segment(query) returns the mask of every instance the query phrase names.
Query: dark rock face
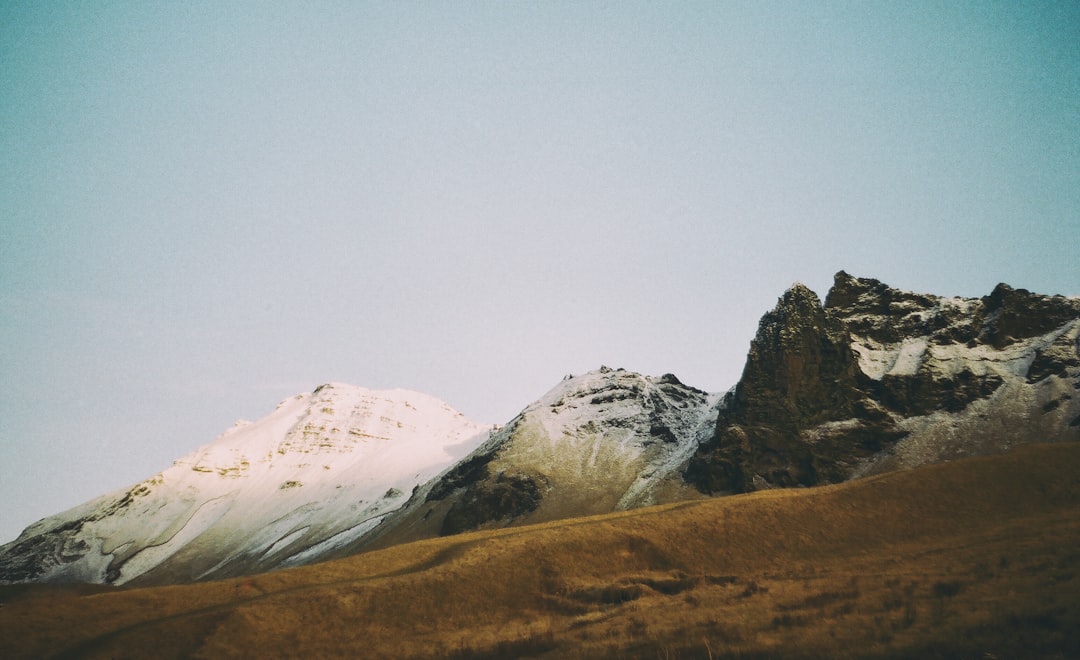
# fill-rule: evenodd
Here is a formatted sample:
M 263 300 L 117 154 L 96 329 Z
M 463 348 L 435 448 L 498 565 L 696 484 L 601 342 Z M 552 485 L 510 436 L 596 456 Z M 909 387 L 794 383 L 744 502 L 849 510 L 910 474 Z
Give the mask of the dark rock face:
M 740 386 L 735 391 L 735 405 L 745 411 L 744 423 L 751 424 L 766 421 L 803 425 L 848 417 L 853 402 L 858 372 L 855 358 L 849 347 L 850 340 L 843 328 L 831 318 L 827 317 L 816 295 L 804 286 L 796 285 L 781 298 L 776 308 L 764 316 L 752 344 Z
M 1027 373 L 1027 382 L 1035 383 L 1052 376 L 1067 377 L 1069 370 L 1080 367 L 1080 339 L 1072 340 L 1067 335 L 1063 334 L 1056 339 L 1050 346 L 1037 350 L 1034 358 Z
M 17 539 L 11 546 L 9 557 L 2 567 L 2 578 L 6 581 L 14 583 L 32 581 L 41 573 L 41 557 L 47 557 L 49 561 L 55 564 L 65 564 L 72 563 L 82 558 L 90 548 L 78 535 L 86 521 L 80 519 L 67 522 L 53 529 L 50 536 L 41 535 Z
M 882 444 L 902 437 L 889 418 L 864 392 L 870 381 L 859 369 L 847 329 L 833 316 L 826 313 L 815 293 L 798 284 L 785 293 L 774 309 L 763 317 L 749 353 L 743 375 L 727 406 L 719 414 L 716 436 L 699 450 L 688 466 L 685 478 L 706 493 L 755 491 L 755 474 L 770 485 L 786 487 L 811 485 L 838 480 L 851 460 L 881 449 Z M 810 442 L 805 436 L 806 430 L 824 426 Z M 828 426 L 828 423 L 857 418 L 858 423 Z
M 1003 379 L 995 374 L 976 375 L 969 369 L 963 369 L 952 378 L 944 377 L 926 371 L 911 375 L 897 376 L 885 375 L 874 389 L 873 393 L 878 400 L 891 410 L 904 415 L 927 415 L 936 410 L 958 412 L 974 401 L 989 396 L 1003 383 Z
M 436 482 L 428 494 L 425 501 L 430 502 L 444 499 L 450 495 L 457 489 L 465 487 L 473 483 L 489 477 L 489 465 L 496 456 L 496 450 L 490 450 L 485 452 L 478 452 L 455 466 Z
M 808 486 L 847 480 L 870 458 L 886 454 L 910 433 L 906 420 L 938 412 L 959 414 L 1014 382 L 1036 383 L 1051 377 L 1080 378 L 1080 342 L 1076 323 L 1080 316 L 1080 300 L 1035 294 L 1001 284 L 982 299 L 950 299 L 896 290 L 876 280 L 858 278 L 839 272 L 823 306 L 815 294 L 802 285 L 794 285 L 762 319 L 748 355 L 742 378 L 720 413 L 714 438 L 702 444 L 688 465 L 683 478 L 705 493 L 746 492 L 765 487 Z M 1044 413 L 1054 411 L 1071 399 L 1063 398 L 1039 405 Z
M 497 475 L 494 480 L 477 481 L 467 487 L 461 499 L 453 504 L 447 513 L 440 529 L 440 535 L 451 535 L 478 528 L 486 523 L 510 520 L 533 511 L 539 506 L 547 486 L 547 479 L 541 475 L 531 475 L 522 473 L 510 474 L 504 472 Z
M 478 451 L 452 468 L 434 482 L 424 501 L 427 504 L 452 498 L 453 502 L 447 512 L 439 529 L 439 535 L 451 535 L 478 528 L 486 523 L 506 521 L 536 510 L 540 504 L 548 485 L 548 480 L 544 475 L 502 471 L 492 474 L 491 464 L 499 455 L 500 445 L 494 445 Z M 511 434 L 521 420 L 519 416 L 508 425 L 507 429 Z
M 989 296 L 984 297 L 982 301 L 986 308 L 986 318 L 980 339 L 999 349 L 1017 340 L 1043 335 L 1077 317 L 1078 311 L 1077 301 L 1057 296 L 1042 296 L 1023 289 L 1014 289 L 1005 284 L 999 284 Z
M 937 300 L 931 296 L 906 292 L 891 288 L 877 280 L 866 278 L 855 278 L 842 271 L 834 277 L 834 285 L 825 298 L 825 308 L 831 311 L 835 319 L 843 318 L 845 329 L 856 335 L 870 338 L 879 342 L 896 342 L 907 336 L 932 335 L 947 328 L 954 328 L 958 319 L 949 317 L 937 317 L 928 313 L 937 305 Z

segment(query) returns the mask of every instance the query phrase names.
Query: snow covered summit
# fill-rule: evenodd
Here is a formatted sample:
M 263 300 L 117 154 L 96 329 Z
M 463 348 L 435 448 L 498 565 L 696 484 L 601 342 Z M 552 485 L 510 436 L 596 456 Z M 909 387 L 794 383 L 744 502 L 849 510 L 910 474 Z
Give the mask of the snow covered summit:
M 679 472 L 702 441 L 712 436 L 721 397 L 683 384 L 672 374 L 654 377 L 620 369 L 603 368 L 580 375 L 569 376 L 529 406 L 468 457 L 420 490 L 415 498 L 374 534 L 382 545 L 476 529 L 526 524 L 633 508 L 692 497 Z
M 363 534 L 405 503 L 413 489 L 437 475 L 485 441 L 493 426 L 475 423 L 436 398 L 407 390 L 377 391 L 333 382 L 281 402 L 273 413 L 256 422 L 240 422 L 211 443 L 174 462 L 172 467 L 128 489 L 108 494 L 28 527 L 16 540 L 0 548 L 0 581 L 73 581 L 121 584 L 140 579 L 147 581 L 185 581 L 240 574 L 312 561 Z

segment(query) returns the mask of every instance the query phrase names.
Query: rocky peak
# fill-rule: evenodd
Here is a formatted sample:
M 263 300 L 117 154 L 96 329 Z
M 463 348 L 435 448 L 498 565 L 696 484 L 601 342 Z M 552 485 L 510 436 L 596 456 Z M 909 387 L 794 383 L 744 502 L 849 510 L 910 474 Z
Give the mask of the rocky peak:
M 1047 333 L 1080 314 L 1080 300 L 1062 297 L 1036 294 L 1024 289 L 1015 289 L 1004 283 L 999 283 L 990 294 L 980 299 L 985 309 L 985 320 L 980 339 L 998 349 L 1018 340 L 1039 336 Z
M 716 434 L 691 459 L 684 477 L 704 492 L 740 492 L 764 487 L 810 485 L 840 481 L 887 464 L 914 464 L 974 452 L 997 451 L 1014 443 L 1080 436 L 1080 407 L 1073 393 L 1080 388 L 1080 300 L 1035 294 L 1001 284 L 986 298 L 948 298 L 902 291 L 871 278 L 856 278 L 840 270 L 823 306 L 807 287 L 795 284 L 762 319 L 749 351 L 742 378 L 718 418 Z M 1014 406 L 1016 419 L 1029 419 L 1023 431 L 1003 433 L 991 412 Z
M 780 298 L 775 308 L 763 316 L 751 345 L 743 375 L 734 395 L 741 422 L 755 423 L 759 414 L 766 419 L 797 423 L 823 421 L 829 417 L 846 414 L 850 403 L 849 390 L 854 388 L 857 375 L 856 359 L 849 347 L 850 339 L 839 324 L 826 313 L 817 295 L 802 284 L 795 284 Z
M 903 336 L 923 334 L 929 334 L 934 331 L 935 315 L 930 313 L 939 303 L 940 299 L 932 296 L 901 291 L 872 278 L 856 278 L 841 270 L 834 277 L 834 285 L 826 296 L 825 307 L 834 317 L 841 319 L 848 330 L 857 335 L 870 337 L 883 342 L 899 341 Z M 937 325 L 952 326 L 952 318 Z
M 834 315 L 827 312 L 814 292 L 797 283 L 780 298 L 775 308 L 763 316 L 749 352 L 743 374 L 728 405 L 719 412 L 716 435 L 701 447 L 688 466 L 685 477 L 706 493 L 755 491 L 761 485 L 797 486 L 837 480 L 843 469 L 840 456 L 863 455 L 878 448 L 881 439 L 895 438 L 896 432 L 860 389 L 866 378 L 859 369 L 856 354 L 852 351 L 850 335 Z M 813 449 L 803 438 L 803 431 L 859 414 L 869 421 L 816 438 Z M 856 300 L 863 295 L 851 288 Z
M 839 308 L 853 310 L 861 307 L 863 311 L 880 312 L 880 302 L 887 296 L 891 289 L 878 280 L 866 278 L 856 278 L 842 270 L 834 275 L 834 284 L 826 296 L 825 307 L 832 309 Z

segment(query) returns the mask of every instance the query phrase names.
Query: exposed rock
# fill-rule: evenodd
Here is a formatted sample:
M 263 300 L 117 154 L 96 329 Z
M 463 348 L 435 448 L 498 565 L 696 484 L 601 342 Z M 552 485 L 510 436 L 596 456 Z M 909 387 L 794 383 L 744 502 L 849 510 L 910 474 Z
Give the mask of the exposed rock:
M 468 486 L 459 500 L 453 503 L 447 513 L 440 528 L 440 535 L 450 535 L 477 528 L 492 522 L 507 522 L 537 509 L 550 482 L 542 475 L 504 473 L 499 473 L 493 481 L 476 481 Z
M 981 338 L 996 348 L 1001 348 L 1017 340 L 1035 337 L 1048 333 L 1080 315 L 1080 301 L 1059 296 L 1047 296 L 1034 294 L 1024 289 L 1015 289 L 1005 284 L 998 284 L 990 295 L 982 298 L 987 314 Z
M 1003 382 L 1002 376 L 992 373 L 976 375 L 969 369 L 965 368 L 952 377 L 926 369 L 912 375 L 886 375 L 880 380 L 875 392 L 878 399 L 892 410 L 904 415 L 926 415 L 938 410 L 957 412 L 962 410 L 973 401 L 990 396 Z
M 739 411 L 738 421 L 746 424 L 769 423 L 781 426 L 794 425 L 801 426 L 849 417 L 856 395 L 858 372 L 857 361 L 850 348 L 850 339 L 844 328 L 826 315 L 816 294 L 798 283 L 786 292 L 775 309 L 764 316 L 751 346 L 743 376 L 735 393 L 735 410 Z
M 893 426 L 891 417 L 863 392 L 870 381 L 859 369 L 849 333 L 835 316 L 827 313 L 814 293 L 799 283 L 787 291 L 774 309 L 763 317 L 751 346 L 743 375 L 728 405 L 720 412 L 716 436 L 699 450 L 688 466 L 686 478 L 705 493 L 744 492 L 764 486 L 806 486 L 843 479 L 855 460 L 869 455 L 904 435 Z M 850 287 L 842 294 L 856 305 L 874 304 L 860 288 Z M 858 423 L 830 424 L 855 418 Z
M 900 341 L 903 337 L 933 334 L 937 330 L 953 326 L 956 319 L 939 319 L 928 313 L 935 307 L 937 300 L 930 296 L 901 291 L 890 287 L 875 279 L 867 278 L 856 278 L 841 270 L 834 278 L 834 285 L 827 294 L 824 307 L 836 316 L 845 319 L 845 327 L 849 332 L 884 343 Z
M 974 453 L 1002 450 L 1018 442 L 1072 438 L 1077 435 L 1066 423 L 1076 406 L 1071 398 L 1055 395 L 1080 374 L 1080 300 L 1035 294 L 1001 284 L 982 299 L 944 298 L 901 291 L 875 280 L 854 278 L 841 270 L 823 304 L 803 285 L 794 285 L 762 319 L 750 349 L 742 378 L 719 415 L 715 437 L 703 444 L 688 465 L 684 477 L 705 493 L 741 492 L 771 487 L 808 486 L 845 480 L 865 473 Z M 1032 413 L 1044 414 L 1038 426 L 1025 425 L 1022 420 Z M 1040 383 L 1040 391 L 1023 389 L 1030 383 Z M 989 400 L 1000 400 L 996 407 L 987 408 Z
M 457 464 L 434 483 L 425 500 L 427 502 L 441 500 L 452 494 L 455 490 L 466 487 L 473 483 L 487 478 L 489 474 L 488 464 L 495 458 L 497 447 L 489 448 L 485 447 Z
M 1039 382 L 1050 376 L 1066 377 L 1070 369 L 1080 368 L 1080 340 L 1070 337 L 1067 333 L 1063 333 L 1049 346 L 1036 350 L 1034 358 L 1026 374 L 1027 382 L 1032 383 Z

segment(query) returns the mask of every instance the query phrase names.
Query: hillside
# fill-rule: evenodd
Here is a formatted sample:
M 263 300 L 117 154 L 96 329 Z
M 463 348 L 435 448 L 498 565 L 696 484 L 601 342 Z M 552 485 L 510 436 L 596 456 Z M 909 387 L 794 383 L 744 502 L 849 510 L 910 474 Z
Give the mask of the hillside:
M 138 589 L 76 586 L 20 585 L 0 588 L 0 657 L 261 657 L 286 655 L 376 657 L 742 657 L 1076 657 L 1080 652 L 1080 443 L 1023 446 L 1007 454 L 965 459 L 815 489 L 771 490 L 725 498 L 678 503 L 613 514 L 427 540 L 326 563 L 229 580 Z

